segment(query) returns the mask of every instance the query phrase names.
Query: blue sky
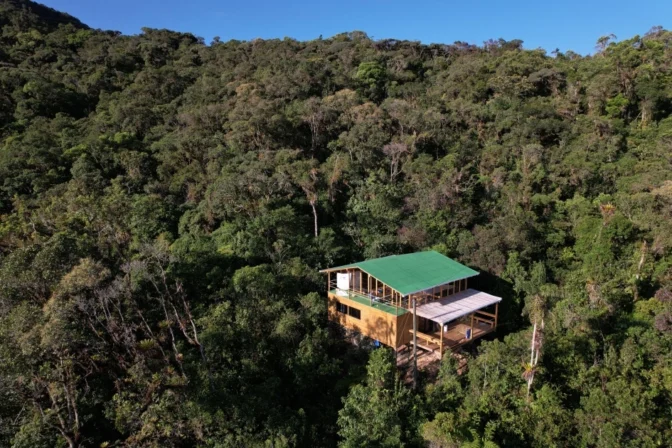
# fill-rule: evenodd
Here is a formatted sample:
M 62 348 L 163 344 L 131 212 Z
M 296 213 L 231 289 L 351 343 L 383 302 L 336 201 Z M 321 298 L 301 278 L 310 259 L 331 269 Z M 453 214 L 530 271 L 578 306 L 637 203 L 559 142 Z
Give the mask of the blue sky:
M 118 30 L 126 34 L 138 34 L 142 27 L 163 28 L 194 33 L 209 43 L 215 35 L 223 40 L 291 37 L 301 40 L 328 37 L 341 32 L 359 30 L 376 39 L 387 38 L 418 40 L 424 43 L 452 43 L 458 40 L 478 44 L 490 38 L 522 39 L 526 48 L 544 48 L 550 52 L 558 47 L 561 51 L 571 50 L 583 54 L 592 53 L 598 37 L 612 33 L 622 39 L 645 33 L 655 24 L 672 29 L 672 0 L 617 0 L 607 1 L 585 0 L 480 0 L 410 1 L 388 0 L 341 0 L 335 1 L 311 0 L 274 1 L 262 0 L 41 0 L 44 4 L 72 15 L 94 28 Z

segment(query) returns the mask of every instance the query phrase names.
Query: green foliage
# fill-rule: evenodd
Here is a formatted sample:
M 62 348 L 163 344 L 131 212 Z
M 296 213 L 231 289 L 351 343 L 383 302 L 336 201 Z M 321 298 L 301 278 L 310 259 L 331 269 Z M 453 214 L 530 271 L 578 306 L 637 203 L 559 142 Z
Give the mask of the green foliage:
M 0 4 L 0 399 L 0 446 L 169 446 L 421 446 L 426 443 L 441 447 L 664 446 L 672 437 L 669 423 L 672 404 L 672 92 L 671 33 L 661 28 L 620 42 L 601 37 L 595 57 L 523 50 L 521 41 L 488 41 L 483 47 L 371 39 L 360 31 L 307 42 L 291 40 L 215 41 L 209 46 L 191 34 L 149 29 L 136 36 L 90 29 L 74 18 L 25 0 Z M 459 364 L 446 356 L 437 375 L 412 392 L 398 378 L 386 350 L 369 351 L 348 345 L 339 329 L 327 323 L 322 268 L 359 259 L 433 248 L 481 271 L 478 288 L 503 296 L 498 333 L 467 352 Z M 530 365 L 531 322 L 544 327 L 535 341 L 539 362 Z M 533 366 L 534 382 L 528 398 L 526 385 Z
M 617 96 L 608 100 L 605 107 L 607 114 L 610 118 L 620 118 L 625 111 L 629 103 L 628 99 L 619 93 Z
M 339 412 L 338 423 L 340 428 L 339 433 L 343 440 L 338 446 L 345 447 L 358 447 L 362 446 L 381 447 L 399 447 L 417 442 L 416 430 L 419 419 L 419 412 L 417 402 L 408 389 L 401 384 L 397 376 L 396 367 L 389 351 L 383 348 L 373 352 L 368 363 L 366 383 L 354 385 L 343 401 L 343 409 Z
M 387 74 L 384 66 L 374 60 L 369 62 L 362 62 L 359 66 L 355 75 L 355 79 L 359 81 L 363 89 L 364 94 L 374 101 L 382 99 L 387 81 Z

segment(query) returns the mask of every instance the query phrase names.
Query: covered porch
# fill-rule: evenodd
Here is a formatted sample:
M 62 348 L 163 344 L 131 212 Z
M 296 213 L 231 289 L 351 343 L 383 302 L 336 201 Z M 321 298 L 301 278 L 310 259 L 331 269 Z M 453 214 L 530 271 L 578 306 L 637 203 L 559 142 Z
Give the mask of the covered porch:
M 446 349 L 452 350 L 487 334 L 495 330 L 498 322 L 498 305 L 502 298 L 472 289 L 467 289 L 451 296 L 417 306 L 416 311 L 418 321 L 417 340 L 417 347 L 432 352 L 437 351 L 441 356 Z M 409 330 L 412 334 L 414 330 Z

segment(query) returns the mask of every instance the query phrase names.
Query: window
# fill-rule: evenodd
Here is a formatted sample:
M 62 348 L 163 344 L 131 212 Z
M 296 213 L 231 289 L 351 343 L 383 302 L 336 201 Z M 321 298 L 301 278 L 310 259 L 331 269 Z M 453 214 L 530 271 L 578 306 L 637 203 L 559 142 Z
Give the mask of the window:
M 357 319 L 361 319 L 361 313 L 359 309 L 357 309 L 350 307 L 348 310 L 348 314 L 352 317 Z
M 337 312 L 341 313 L 346 314 L 348 313 L 348 309 L 347 305 L 345 305 L 339 302 L 336 303 L 336 308 Z

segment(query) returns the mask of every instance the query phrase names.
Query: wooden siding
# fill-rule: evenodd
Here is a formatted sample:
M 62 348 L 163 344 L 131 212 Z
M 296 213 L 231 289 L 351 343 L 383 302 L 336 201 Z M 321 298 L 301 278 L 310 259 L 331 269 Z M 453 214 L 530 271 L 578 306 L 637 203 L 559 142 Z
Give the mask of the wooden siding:
M 397 320 L 397 333 L 396 344 L 395 348 L 398 348 L 406 344 L 409 344 L 412 339 L 413 320 L 413 316 L 412 311 L 401 316 Z
M 329 293 L 329 304 L 328 309 L 329 319 L 340 324 L 346 328 L 357 331 L 388 346 L 395 348 L 397 347 L 397 316 L 383 311 L 381 311 L 345 298 Z M 339 302 L 348 306 L 359 310 L 361 314 L 361 319 L 357 319 L 349 315 L 341 313 L 336 310 L 336 304 Z M 412 322 L 412 318 L 408 321 Z

